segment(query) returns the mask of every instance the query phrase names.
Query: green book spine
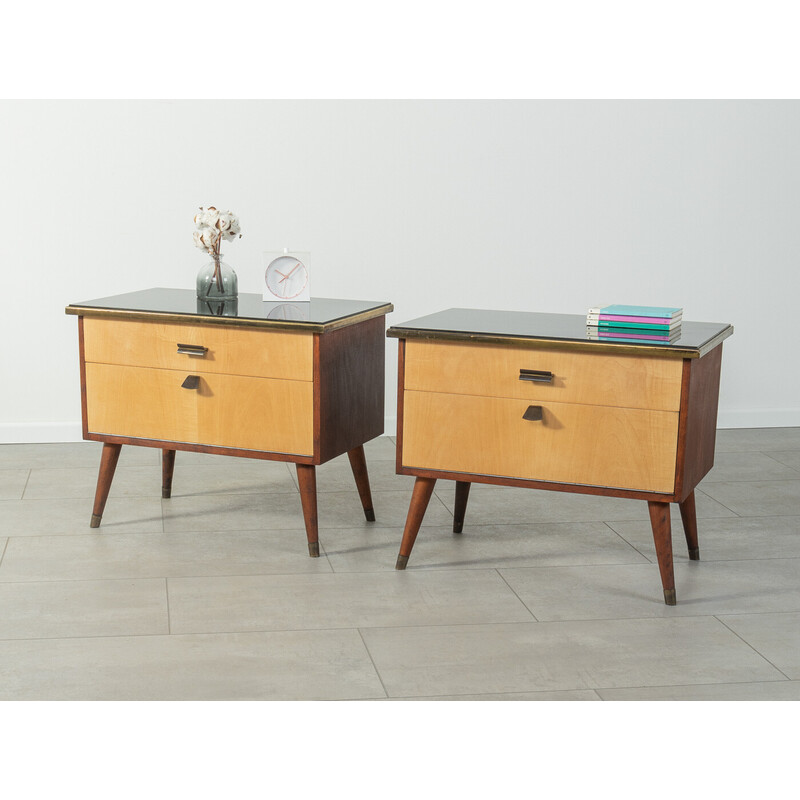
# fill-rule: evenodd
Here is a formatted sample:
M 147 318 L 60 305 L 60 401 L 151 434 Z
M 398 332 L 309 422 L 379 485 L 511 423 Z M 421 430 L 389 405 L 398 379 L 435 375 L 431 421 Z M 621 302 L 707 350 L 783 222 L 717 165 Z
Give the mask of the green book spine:
M 610 321 L 599 321 L 598 326 L 601 329 L 623 329 L 630 328 L 642 330 L 648 330 L 669 332 L 671 330 L 679 326 L 672 326 L 664 324 L 652 323 L 616 322 Z

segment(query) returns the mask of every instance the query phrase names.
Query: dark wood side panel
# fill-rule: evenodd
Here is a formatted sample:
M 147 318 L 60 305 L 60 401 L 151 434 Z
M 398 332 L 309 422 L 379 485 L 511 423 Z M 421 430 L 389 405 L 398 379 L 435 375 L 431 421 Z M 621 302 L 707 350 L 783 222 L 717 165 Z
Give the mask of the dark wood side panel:
M 385 317 L 382 316 L 322 334 L 317 334 L 319 347 L 315 347 L 315 379 L 318 375 L 319 450 L 315 454 L 315 463 L 323 463 L 383 434 L 384 429 L 385 361 Z
M 722 348 L 721 344 L 704 357 L 690 360 L 690 370 L 688 394 L 685 411 L 682 407 L 681 413 L 685 415 L 685 434 L 679 442 L 678 461 L 679 472 L 676 485 L 676 500 L 682 502 L 692 491 L 713 466 L 715 444 Z

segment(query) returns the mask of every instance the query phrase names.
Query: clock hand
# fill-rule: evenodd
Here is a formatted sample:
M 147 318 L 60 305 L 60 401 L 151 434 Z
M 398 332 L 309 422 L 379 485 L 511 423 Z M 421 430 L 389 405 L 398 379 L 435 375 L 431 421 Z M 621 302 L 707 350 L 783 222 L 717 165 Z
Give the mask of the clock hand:
M 299 261 L 292 270 L 279 281 L 279 284 L 283 282 L 288 278 L 301 266 Z

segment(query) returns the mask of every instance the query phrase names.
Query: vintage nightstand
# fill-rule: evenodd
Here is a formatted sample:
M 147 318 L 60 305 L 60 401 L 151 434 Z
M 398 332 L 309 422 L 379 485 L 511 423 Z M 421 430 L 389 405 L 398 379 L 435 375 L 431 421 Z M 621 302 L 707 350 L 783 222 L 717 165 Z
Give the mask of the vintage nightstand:
M 675 604 L 669 503 L 679 503 L 691 560 L 699 559 L 694 488 L 713 465 L 722 341 L 734 332 L 729 324 L 682 322 L 680 339 L 670 344 L 619 344 L 588 339 L 584 316 L 452 309 L 389 328 L 387 336 L 399 338 L 397 474 L 417 476 L 396 567 L 405 568 L 437 478 L 456 480 L 454 531 L 461 532 L 471 483 L 478 482 L 647 500 L 666 604 Z
M 162 497 L 169 498 L 176 450 L 187 450 L 296 463 L 310 556 L 319 556 L 315 466 L 347 452 L 367 520 L 375 520 L 362 444 L 384 433 L 385 315 L 394 308 L 388 303 L 315 298 L 303 304 L 264 303 L 260 295 L 244 294 L 228 305 L 200 302 L 191 290 L 153 289 L 69 305 L 65 312 L 79 317 L 83 438 L 104 442 L 91 527 L 99 527 L 122 444 L 161 448 L 163 470 Z

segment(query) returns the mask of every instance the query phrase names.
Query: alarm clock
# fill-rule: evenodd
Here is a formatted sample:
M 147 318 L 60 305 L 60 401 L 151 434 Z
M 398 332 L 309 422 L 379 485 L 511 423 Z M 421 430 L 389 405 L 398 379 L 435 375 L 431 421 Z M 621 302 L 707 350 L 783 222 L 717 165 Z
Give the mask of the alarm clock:
M 291 252 L 286 248 L 281 254 L 269 253 L 264 254 L 267 264 L 265 272 L 265 286 L 262 300 L 272 302 L 278 301 L 287 302 L 310 302 L 309 274 L 308 267 L 309 253 L 302 252 Z

